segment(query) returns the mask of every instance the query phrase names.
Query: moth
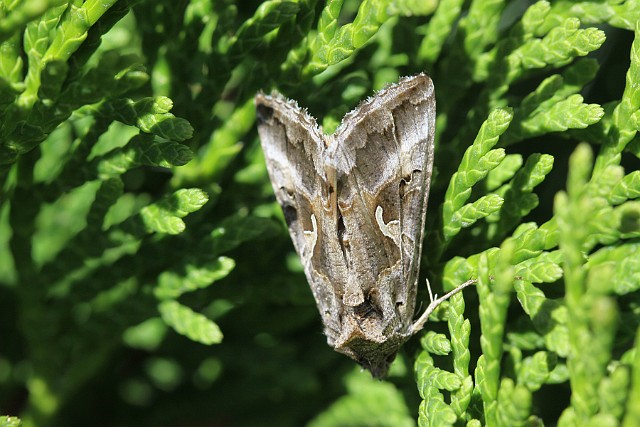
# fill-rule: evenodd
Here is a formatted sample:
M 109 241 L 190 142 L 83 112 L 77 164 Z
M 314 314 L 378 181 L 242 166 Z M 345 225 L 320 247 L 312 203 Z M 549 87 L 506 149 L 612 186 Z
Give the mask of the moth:
M 377 377 L 384 377 L 399 348 L 424 324 L 435 307 L 454 292 L 439 299 L 433 297 L 427 311 L 417 321 L 413 321 L 425 218 L 434 158 L 434 142 L 436 107 L 433 82 L 427 74 L 417 74 L 385 88 L 346 115 L 333 135 L 325 135 L 314 118 L 292 101 L 277 93 L 270 95 L 259 93 L 255 99 L 259 133 L 268 171 L 276 198 L 282 209 L 292 239 L 321 314 L 328 343 L 337 351 L 351 357 Z

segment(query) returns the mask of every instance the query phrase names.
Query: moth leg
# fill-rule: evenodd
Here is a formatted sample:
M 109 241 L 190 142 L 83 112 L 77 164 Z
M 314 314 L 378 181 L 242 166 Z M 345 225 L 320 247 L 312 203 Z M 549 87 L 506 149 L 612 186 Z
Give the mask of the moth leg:
M 435 309 L 442 303 L 465 288 L 469 286 L 477 283 L 478 279 L 471 279 L 463 283 L 443 296 L 438 298 L 437 294 L 433 294 L 428 278 L 426 281 L 430 299 L 430 303 L 423 314 L 412 325 L 411 333 L 414 334 L 422 329 Z

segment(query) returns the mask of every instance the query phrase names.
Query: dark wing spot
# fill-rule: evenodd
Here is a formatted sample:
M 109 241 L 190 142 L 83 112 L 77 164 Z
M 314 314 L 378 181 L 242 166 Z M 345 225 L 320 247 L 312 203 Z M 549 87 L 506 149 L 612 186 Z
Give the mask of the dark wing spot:
M 353 309 L 355 315 L 362 319 L 371 318 L 382 318 L 382 311 L 375 302 L 372 298 L 370 293 L 366 297 L 364 302 L 357 306 Z
M 258 104 L 256 108 L 257 113 L 257 117 L 260 122 L 263 123 L 271 120 L 274 111 L 273 108 L 271 108 L 263 104 Z
M 344 223 L 343 216 L 339 214 L 337 226 L 337 229 L 338 239 L 341 245 L 345 244 L 344 243 L 343 240 L 346 230 Z
M 409 184 L 414 178 L 414 177 L 418 177 L 421 175 L 422 171 L 420 169 L 416 169 L 411 172 L 411 175 L 406 175 L 402 180 L 405 184 Z
M 407 185 L 407 181 L 404 179 L 402 179 L 399 184 L 399 192 L 400 198 L 403 198 L 405 194 Z
M 339 214 L 337 225 L 337 234 L 338 242 L 340 246 L 345 262 L 346 263 L 350 262 L 349 261 L 348 253 L 350 249 L 350 244 L 348 236 L 346 233 L 346 228 L 344 223 L 343 216 Z
M 288 226 L 290 226 L 297 221 L 297 211 L 293 206 L 289 205 L 286 205 L 282 207 L 285 220 Z
M 407 190 L 408 185 L 410 184 L 413 179 L 418 178 L 419 180 L 421 173 L 422 175 L 422 170 L 418 169 L 414 169 L 410 175 L 408 175 L 404 176 L 400 181 L 399 186 L 399 192 L 401 199 L 405 194 Z

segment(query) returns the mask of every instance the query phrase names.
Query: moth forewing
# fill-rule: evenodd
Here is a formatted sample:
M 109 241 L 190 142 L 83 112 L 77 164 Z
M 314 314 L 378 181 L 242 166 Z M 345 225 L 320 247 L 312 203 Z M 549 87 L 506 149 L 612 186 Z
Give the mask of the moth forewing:
M 334 135 L 325 137 L 315 120 L 293 102 L 278 95 L 257 94 L 258 127 L 269 173 L 276 197 L 284 212 L 292 239 L 302 262 L 324 323 L 329 345 L 353 358 L 378 377 L 384 376 L 399 347 L 411 336 L 422 240 L 434 154 L 435 100 L 433 84 L 428 76 L 419 74 L 387 87 L 346 115 Z

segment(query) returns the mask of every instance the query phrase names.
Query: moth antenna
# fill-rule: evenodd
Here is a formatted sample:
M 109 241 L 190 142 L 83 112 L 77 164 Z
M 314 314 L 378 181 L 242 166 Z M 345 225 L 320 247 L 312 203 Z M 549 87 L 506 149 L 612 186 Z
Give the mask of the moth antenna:
M 430 303 L 423 314 L 412 324 L 412 335 L 422 329 L 435 309 L 442 303 L 465 288 L 478 282 L 478 279 L 471 279 L 461 284 L 451 291 L 439 298 L 432 291 L 429 280 L 426 280 L 430 299 Z

